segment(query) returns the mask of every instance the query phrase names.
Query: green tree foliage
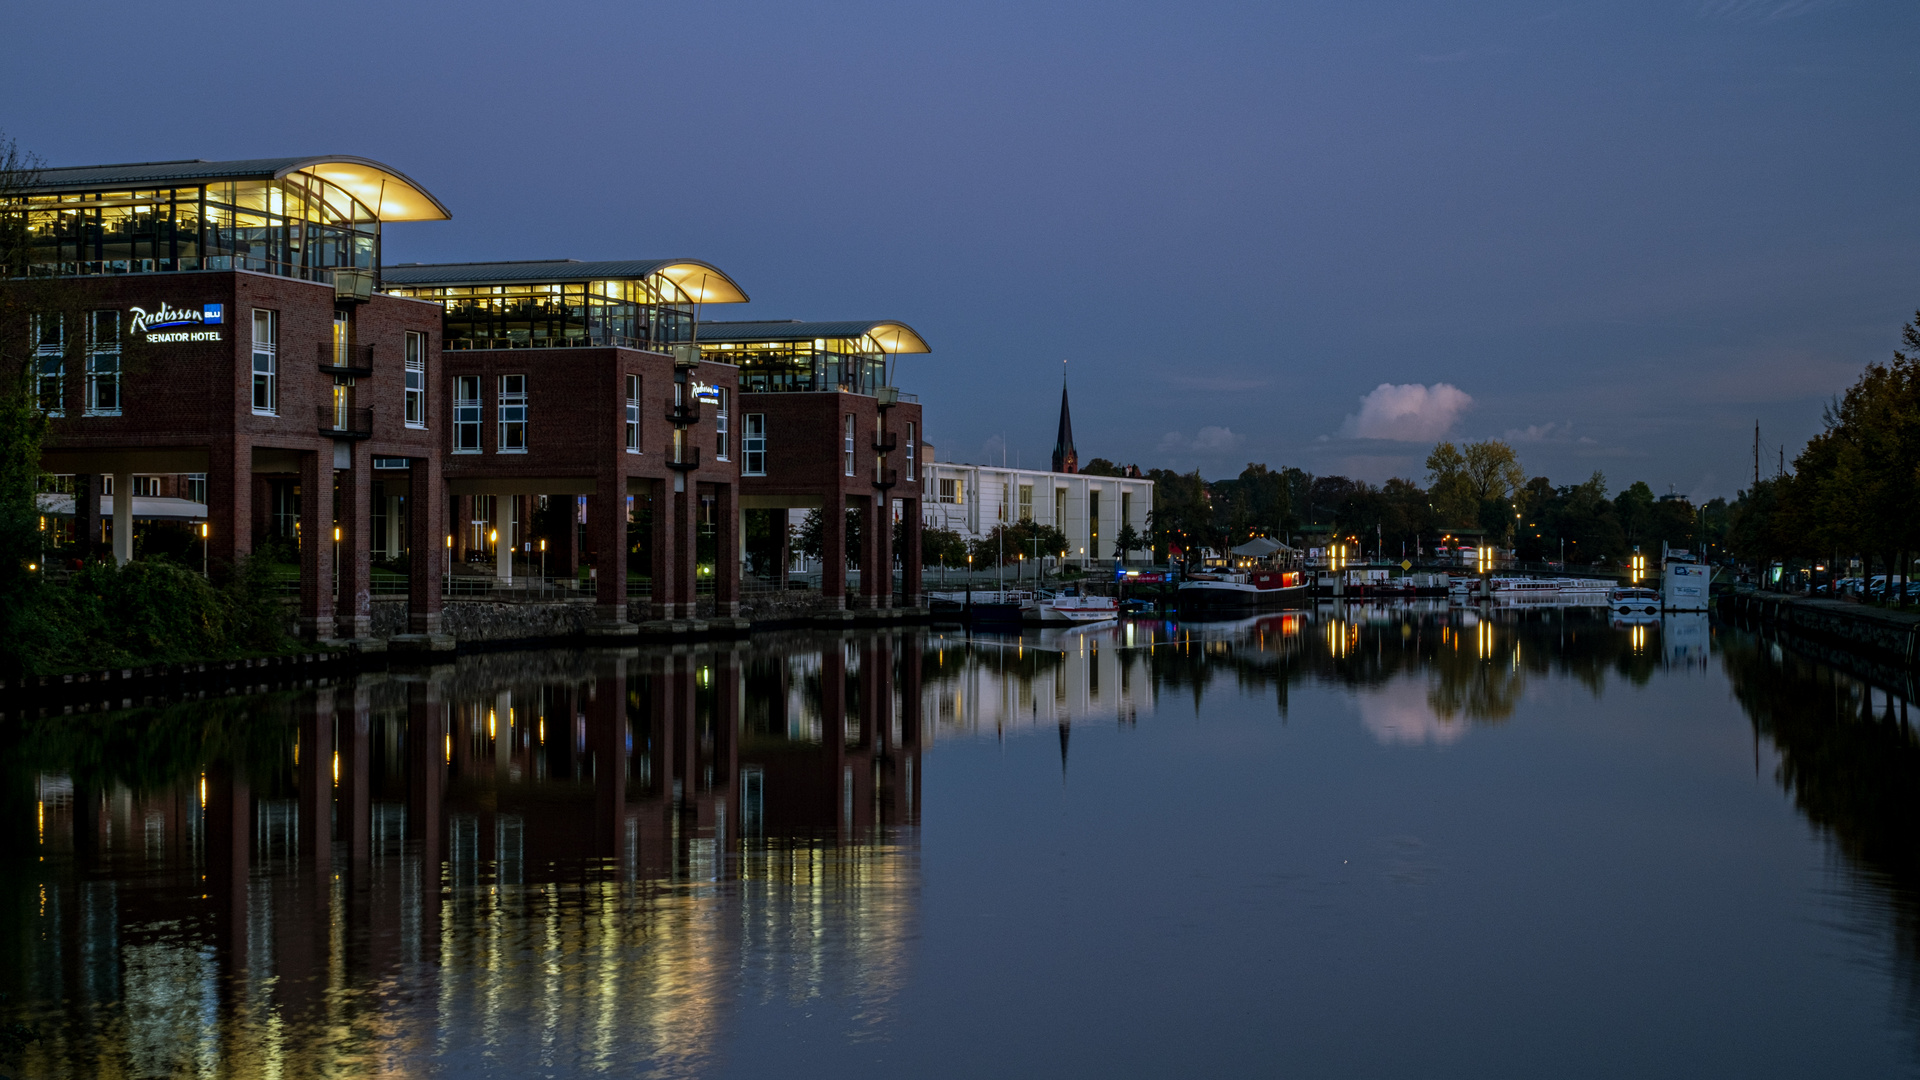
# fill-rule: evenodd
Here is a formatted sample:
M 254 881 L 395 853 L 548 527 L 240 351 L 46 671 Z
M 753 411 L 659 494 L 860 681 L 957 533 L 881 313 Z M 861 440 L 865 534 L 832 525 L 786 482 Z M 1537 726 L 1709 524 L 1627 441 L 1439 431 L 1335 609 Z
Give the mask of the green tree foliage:
M 1001 525 L 971 543 L 970 549 L 975 567 L 987 567 L 1004 564 L 1011 565 L 1020 562 L 1023 556 L 1030 560 L 1037 557 L 1074 555 L 1064 532 L 1054 526 L 1038 524 L 1029 519 L 1023 519 L 1010 525 Z
M 1168 470 L 1154 469 L 1147 476 L 1155 481 L 1155 504 L 1149 516 L 1149 526 L 1156 559 L 1166 559 L 1172 546 L 1182 547 L 1189 561 L 1199 558 L 1199 547 L 1214 545 L 1218 540 L 1209 486 L 1197 470 L 1190 474 L 1181 474 Z
M 1902 346 L 1888 363 L 1869 365 L 1854 384 L 1825 410 L 1823 430 L 1795 457 L 1791 473 L 1760 481 L 1739 497 L 1727 513 L 1727 541 L 1736 554 L 1763 567 L 1774 561 L 1860 558 L 1870 572 L 1904 574 L 1920 542 L 1920 430 L 1920 312 L 1902 328 Z
M 1114 540 L 1114 548 L 1117 555 L 1123 560 L 1129 558 L 1132 552 L 1146 548 L 1149 541 L 1129 522 L 1123 524 Z
M 922 534 L 922 561 L 924 566 L 935 566 L 960 567 L 965 565 L 968 552 L 967 544 L 959 532 L 946 529 L 925 529 Z

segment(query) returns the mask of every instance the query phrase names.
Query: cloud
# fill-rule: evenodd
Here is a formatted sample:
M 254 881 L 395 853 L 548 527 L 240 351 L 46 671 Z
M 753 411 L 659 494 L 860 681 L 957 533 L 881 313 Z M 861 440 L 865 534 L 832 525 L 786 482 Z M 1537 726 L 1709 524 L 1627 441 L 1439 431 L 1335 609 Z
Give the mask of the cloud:
M 1703 18 L 1762 22 L 1790 19 L 1834 6 L 1834 0 L 1702 0 L 1697 9 Z
M 1229 428 L 1217 426 L 1201 427 L 1191 438 L 1179 432 L 1168 432 L 1161 438 L 1158 449 L 1163 453 L 1219 454 L 1232 450 L 1244 442 L 1243 437 L 1233 432 Z
M 1343 437 L 1412 442 L 1432 441 L 1443 437 L 1463 413 L 1473 406 L 1473 398 L 1449 383 L 1431 385 L 1383 383 L 1361 398 L 1360 413 L 1346 417 L 1340 432 Z
M 1572 422 L 1550 422 L 1544 425 L 1534 424 L 1522 429 L 1508 429 L 1503 436 L 1504 440 L 1510 444 L 1525 443 L 1565 442 L 1572 441 Z

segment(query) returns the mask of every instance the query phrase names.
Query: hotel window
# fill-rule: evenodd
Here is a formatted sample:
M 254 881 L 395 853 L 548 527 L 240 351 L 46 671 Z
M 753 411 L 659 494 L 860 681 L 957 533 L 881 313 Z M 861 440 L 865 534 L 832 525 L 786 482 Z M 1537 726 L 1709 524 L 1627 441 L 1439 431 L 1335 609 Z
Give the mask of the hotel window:
M 56 314 L 34 316 L 36 397 L 39 409 L 48 416 L 60 416 L 64 414 L 64 369 L 65 349 L 63 316 Z
M 159 497 L 161 493 L 161 478 L 157 476 L 133 476 L 132 481 L 132 494 L 141 497 Z
M 122 410 L 120 312 L 116 310 L 92 311 L 89 316 L 86 414 L 95 416 L 120 415 Z
M 742 474 L 752 476 L 765 476 L 766 439 L 765 414 L 746 414 L 742 444 L 743 458 Z
M 637 375 L 630 374 L 625 376 L 625 452 L 636 454 L 641 453 L 641 378 Z
M 939 497 L 939 503 L 960 505 L 964 503 L 964 491 L 961 480 L 956 478 L 943 478 L 938 481 Z
M 855 476 L 855 417 L 851 414 L 847 414 L 844 419 L 844 476 Z
M 1018 489 L 1018 519 L 1024 521 L 1033 520 L 1033 486 L 1029 484 L 1019 484 Z
M 717 391 L 715 422 L 716 440 L 716 460 L 729 460 L 730 453 L 729 410 L 729 390 L 720 386 Z
M 257 414 L 272 415 L 277 412 L 277 311 L 254 309 L 252 313 L 252 411 Z
M 906 475 L 909 482 L 918 482 L 920 478 L 916 470 L 917 450 L 916 423 L 912 422 L 907 422 L 905 455 Z
M 351 336 L 351 326 L 348 313 L 344 311 L 335 311 L 333 315 L 332 332 L 332 340 L 334 355 L 333 366 L 343 368 L 351 366 L 350 348 Z
M 687 459 L 685 458 L 686 429 L 678 426 L 673 429 L 671 446 L 672 452 L 672 459 L 674 463 L 685 463 Z
M 525 452 L 527 447 L 527 408 L 526 375 L 501 375 L 497 407 L 499 438 L 497 452 L 504 453 Z
M 426 334 L 408 331 L 405 335 L 404 380 L 404 421 L 407 427 L 422 428 L 427 427 L 426 400 Z
M 480 379 L 476 376 L 458 376 L 454 381 L 454 430 L 453 453 L 481 453 L 481 420 Z

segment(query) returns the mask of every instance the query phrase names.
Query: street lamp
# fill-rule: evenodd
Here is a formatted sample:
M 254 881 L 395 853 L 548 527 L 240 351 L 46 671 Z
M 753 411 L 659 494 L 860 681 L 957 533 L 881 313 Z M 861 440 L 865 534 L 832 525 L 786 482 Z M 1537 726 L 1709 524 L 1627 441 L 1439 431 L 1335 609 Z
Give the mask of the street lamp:
M 209 522 L 202 521 L 199 531 L 203 544 L 203 578 L 208 577 L 209 565 Z

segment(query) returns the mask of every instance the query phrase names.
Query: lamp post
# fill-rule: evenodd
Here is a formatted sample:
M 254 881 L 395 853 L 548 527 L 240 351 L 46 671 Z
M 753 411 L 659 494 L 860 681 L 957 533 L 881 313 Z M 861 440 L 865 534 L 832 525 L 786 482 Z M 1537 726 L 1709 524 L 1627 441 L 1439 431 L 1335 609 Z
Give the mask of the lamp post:
M 203 521 L 199 530 L 202 541 L 203 553 L 203 578 L 209 577 L 209 548 L 210 544 L 209 537 L 209 522 Z
M 541 573 L 543 584 L 546 582 L 547 572 L 546 558 L 547 540 L 543 537 L 539 542 Z

